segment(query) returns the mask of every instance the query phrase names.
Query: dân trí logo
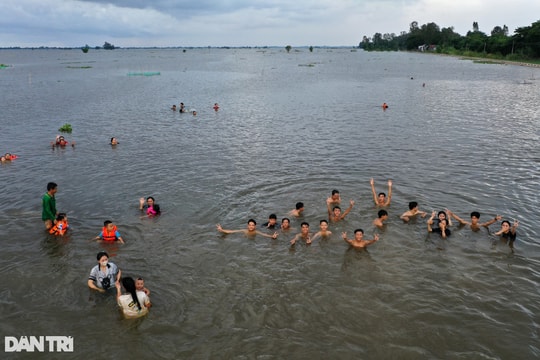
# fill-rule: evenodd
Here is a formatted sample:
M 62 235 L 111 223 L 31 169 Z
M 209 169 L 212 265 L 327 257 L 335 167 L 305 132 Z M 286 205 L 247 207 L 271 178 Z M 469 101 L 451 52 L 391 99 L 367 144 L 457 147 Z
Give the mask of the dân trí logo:
M 74 352 L 74 344 L 72 336 L 22 336 L 18 338 L 11 336 L 5 336 L 5 352 Z

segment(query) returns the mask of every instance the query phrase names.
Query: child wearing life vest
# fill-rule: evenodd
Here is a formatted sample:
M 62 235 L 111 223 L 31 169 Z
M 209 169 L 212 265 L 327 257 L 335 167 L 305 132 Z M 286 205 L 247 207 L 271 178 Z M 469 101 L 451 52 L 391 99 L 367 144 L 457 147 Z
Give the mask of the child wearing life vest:
M 67 219 L 67 215 L 64 213 L 59 213 L 56 218 L 56 222 L 53 227 L 49 230 L 49 233 L 54 235 L 63 236 L 68 229 L 69 227 Z
M 104 225 L 101 232 L 95 239 L 97 240 L 101 240 L 107 242 L 118 241 L 123 244 L 124 244 L 124 242 L 115 224 L 111 223 L 113 222 L 109 220 L 105 221 L 104 220 Z

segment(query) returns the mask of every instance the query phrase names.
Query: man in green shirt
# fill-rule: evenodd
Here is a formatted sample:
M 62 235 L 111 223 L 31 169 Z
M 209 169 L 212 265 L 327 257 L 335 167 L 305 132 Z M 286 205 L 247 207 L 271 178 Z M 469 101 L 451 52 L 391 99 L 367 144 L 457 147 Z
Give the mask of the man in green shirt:
M 42 219 L 44 222 L 46 229 L 48 230 L 52 227 L 55 222 L 57 214 L 55 196 L 56 191 L 57 193 L 57 184 L 53 182 L 49 182 L 47 185 L 47 192 L 43 195 L 42 200 Z

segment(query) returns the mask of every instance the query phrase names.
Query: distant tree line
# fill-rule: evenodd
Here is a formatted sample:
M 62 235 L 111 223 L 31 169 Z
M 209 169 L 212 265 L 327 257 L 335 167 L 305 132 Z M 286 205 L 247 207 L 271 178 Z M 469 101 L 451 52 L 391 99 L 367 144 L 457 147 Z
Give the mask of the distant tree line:
M 473 22 L 473 29 L 463 36 L 453 31 L 453 27 L 441 28 L 436 23 L 430 23 L 419 26 L 417 21 L 412 21 L 408 32 L 402 31 L 399 35 L 375 33 L 372 38 L 364 36 L 358 47 L 368 51 L 399 51 L 408 50 L 433 51 L 440 53 L 459 55 L 478 55 L 495 58 L 511 60 L 532 59 L 540 59 L 540 20 L 529 26 L 517 28 L 513 35 L 509 35 L 507 26 L 495 26 L 489 35 L 480 31 L 477 22 Z

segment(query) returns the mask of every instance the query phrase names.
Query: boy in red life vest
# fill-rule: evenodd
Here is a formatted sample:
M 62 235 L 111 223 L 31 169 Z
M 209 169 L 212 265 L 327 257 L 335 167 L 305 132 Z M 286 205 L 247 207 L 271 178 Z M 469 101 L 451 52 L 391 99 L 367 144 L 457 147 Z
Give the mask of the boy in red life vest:
M 55 224 L 49 231 L 50 234 L 56 235 L 63 236 L 68 229 L 69 227 L 67 219 L 67 215 L 64 213 L 59 213 L 56 219 L 56 223 Z
M 101 232 L 95 239 L 97 240 L 101 240 L 107 242 L 111 242 L 117 240 L 121 243 L 124 244 L 124 242 L 120 234 L 117 229 L 116 225 L 113 224 L 112 221 L 108 220 L 104 221 L 104 225 Z

